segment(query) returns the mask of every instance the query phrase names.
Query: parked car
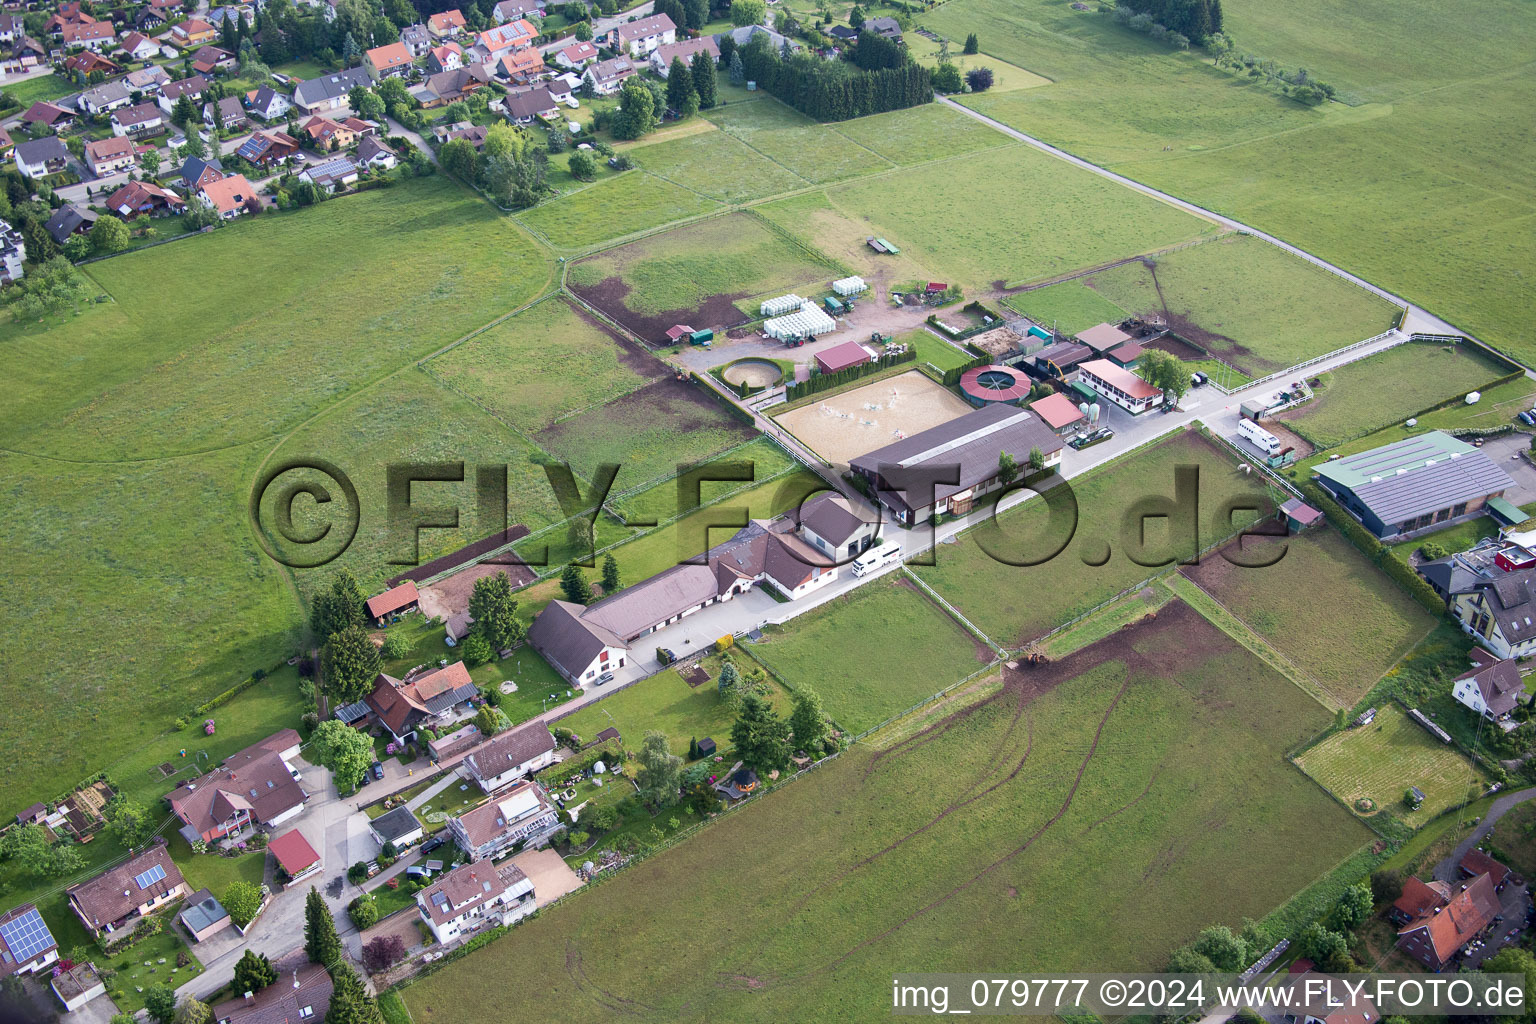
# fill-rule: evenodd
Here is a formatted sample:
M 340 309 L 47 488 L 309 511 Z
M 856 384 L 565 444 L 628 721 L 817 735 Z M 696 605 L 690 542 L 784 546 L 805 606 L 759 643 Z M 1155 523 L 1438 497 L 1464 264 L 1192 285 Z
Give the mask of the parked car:
M 424 881 L 431 879 L 431 871 L 426 867 L 419 865 L 412 865 L 406 869 L 405 875 L 409 878 Z
M 425 855 L 434 851 L 440 848 L 447 843 L 447 838 L 442 835 L 438 835 L 429 839 L 420 846 L 420 855 Z
M 1208 382 L 1208 376 L 1202 372 L 1194 372 L 1191 377 L 1192 386 L 1197 387 L 1202 386 Z
M 1523 411 L 1517 414 L 1517 419 L 1522 423 L 1528 426 L 1536 426 L 1536 418 L 1530 411 Z
M 384 770 L 382 764 L 378 761 L 374 761 L 371 766 L 372 777 L 376 780 L 383 780 L 384 776 Z
M 604 672 L 597 679 L 596 684 L 600 686 L 613 681 L 615 677 L 614 672 Z

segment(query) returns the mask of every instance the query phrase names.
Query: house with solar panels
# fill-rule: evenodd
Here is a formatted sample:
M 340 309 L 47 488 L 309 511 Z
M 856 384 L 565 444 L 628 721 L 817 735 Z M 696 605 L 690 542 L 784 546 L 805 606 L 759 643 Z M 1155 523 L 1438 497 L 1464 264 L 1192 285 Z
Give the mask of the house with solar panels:
M 0 979 L 20 974 L 34 974 L 59 960 L 58 945 L 34 904 L 23 904 L 0 916 Z
M 191 891 L 163 845 L 154 845 L 121 864 L 66 890 L 70 905 L 91 935 L 99 938 L 133 926 L 140 918 L 187 895 Z
M 509 924 L 535 909 L 534 886 L 521 869 L 509 862 L 498 866 L 486 858 L 455 868 L 434 884 L 418 893 L 416 899 L 420 916 L 438 942 L 446 944 L 485 928 Z

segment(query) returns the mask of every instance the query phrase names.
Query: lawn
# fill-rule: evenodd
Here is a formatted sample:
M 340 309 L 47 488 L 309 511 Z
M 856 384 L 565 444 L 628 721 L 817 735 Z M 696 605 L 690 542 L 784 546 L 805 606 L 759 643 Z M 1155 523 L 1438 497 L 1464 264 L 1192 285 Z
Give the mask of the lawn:
M 792 172 L 804 181 L 822 184 L 891 168 L 891 162 L 865 146 L 850 139 L 833 128 L 817 123 L 774 99 L 758 94 L 761 98 L 746 102 L 730 103 L 706 112 L 706 116 L 724 132 L 740 140 L 770 160 Z
M 808 180 L 756 151 L 732 135 L 712 129 L 707 131 L 630 148 L 626 151 L 646 172 L 719 202 L 736 204 L 803 187 Z
M 968 155 L 983 150 L 1017 145 L 1009 137 L 957 111 L 936 103 L 840 122 L 833 126 L 834 131 L 899 166 L 904 166 Z M 955 162 L 948 173 L 971 179 L 970 160 Z
M 1340 534 L 1326 527 L 1283 541 L 1251 539 L 1244 544 L 1244 555 L 1260 563 L 1279 556 L 1278 544 L 1285 544 L 1284 555 L 1266 568 L 1244 568 L 1214 553 L 1183 572 L 1326 691 L 1339 707 L 1352 707 L 1435 625 L 1435 618 L 1386 576 Z
M 1369 726 L 1343 729 L 1304 752 L 1296 761 L 1303 770 L 1348 805 L 1364 813 L 1372 810 L 1356 804 L 1357 800 L 1370 800 L 1374 810 L 1386 811 L 1416 827 L 1433 818 L 1446 809 L 1481 794 L 1487 784 L 1475 767 L 1454 748 L 1442 743 L 1417 724 L 1396 703 L 1384 703 Z M 1426 797 L 1418 811 L 1410 811 L 1403 798 L 1409 786 L 1417 786 Z
M 955 544 L 940 546 L 933 566 L 915 567 L 917 573 L 997 643 L 1012 649 L 1087 611 L 1130 586 L 1172 567 L 1172 559 L 1190 557 L 1234 530 L 1221 513 L 1228 499 L 1245 498 L 1261 503 L 1270 501 L 1258 482 L 1239 473 L 1231 458 L 1194 433 L 1178 435 L 1069 481 L 1077 502 L 1077 517 L 1052 523 L 1045 505 L 1038 497 L 1005 512 L 992 526 L 971 528 Z M 1124 520 L 1132 506 L 1148 497 L 1174 494 L 1174 469 L 1181 464 L 1199 467 L 1198 545 L 1171 542 L 1165 519 L 1147 519 L 1145 549 L 1133 551 L 1134 528 Z M 1033 567 L 1005 564 L 983 549 L 981 542 L 1013 559 L 1047 559 Z M 1131 561 L 1133 553 L 1144 562 L 1162 562 L 1151 567 Z
M 118 972 L 108 990 L 108 996 L 121 1012 L 133 1014 L 144 1007 L 142 990 L 156 984 L 161 984 L 176 988 L 202 973 L 204 968 L 175 932 L 168 919 L 166 928 L 160 934 L 146 938 L 124 951 L 98 960 L 98 965 L 107 966 Z M 177 953 L 188 951 L 190 962 L 186 967 L 177 967 Z
M 1128 312 L 1085 283 L 1085 278 L 1075 278 L 1041 288 L 1015 294 L 1005 299 L 1005 304 L 1036 322 L 1064 335 L 1072 335 L 1100 323 L 1118 323 L 1127 316 Z
M 564 698 L 570 687 L 532 647 L 524 646 L 515 650 L 509 657 L 482 664 L 470 670 L 471 679 L 484 691 L 499 690 L 504 681 L 516 684 L 516 692 L 502 694 L 500 707 L 514 725 L 532 719 Z M 394 627 L 414 643 L 406 657 L 384 663 L 384 671 L 399 678 L 418 666 L 444 660 L 455 662 L 462 658 L 462 650 L 447 645 L 442 625 L 432 625 L 423 616 L 415 615 L 407 618 L 402 625 Z M 522 617 L 531 618 L 527 611 L 519 607 Z
M 567 251 L 581 251 L 602 242 L 709 212 L 721 205 L 664 179 L 640 171 L 626 173 L 543 203 L 518 215 L 520 221 L 541 236 L 553 247 Z
M 965 364 L 973 360 L 972 354 L 937 336 L 927 329 L 920 328 L 894 337 L 893 341 L 898 344 L 905 344 L 915 348 L 917 361 L 929 363 L 941 370 L 948 370 Z
M 1280 420 L 1319 449 L 1330 448 L 1416 414 L 1432 406 L 1461 397 L 1505 374 L 1470 346 L 1441 346 L 1428 343 L 1408 343 L 1324 373 L 1313 401 L 1280 415 Z
M 827 194 L 832 205 L 857 222 L 873 226 L 867 233 L 883 236 L 942 274 L 939 280 L 956 281 L 971 290 L 1029 282 L 1215 233 L 1215 225 L 1022 146 L 1011 146 L 831 187 Z M 804 229 L 792 221 L 784 225 L 799 236 Z M 898 201 L 901 196 L 922 197 L 920 201 Z M 957 179 L 965 181 L 965 188 L 953 188 Z
M 739 213 L 707 220 L 612 249 L 571 265 L 567 284 L 586 301 L 651 343 L 663 344 L 665 331 L 678 322 L 700 329 L 718 329 L 758 317 L 761 299 L 791 292 L 804 295 L 825 290 L 844 269 L 839 264 L 802 245 L 751 214 Z
M 845 732 L 860 733 L 994 661 L 994 653 L 959 625 L 900 573 L 866 584 L 780 626 L 765 628 L 766 641 L 752 647 L 792 688 L 809 687 L 821 695 L 827 713 Z
M 1035 672 L 1031 689 L 1009 688 L 911 741 L 884 750 L 862 743 L 823 768 L 716 822 L 695 839 L 650 859 L 403 991 L 416 1024 L 455 1024 L 498 1016 L 572 1022 L 610 1016 L 616 1004 L 658 1020 L 762 1022 L 827 1018 L 865 1020 L 889 1012 L 891 963 L 913 971 L 1017 971 L 1150 969 L 1207 924 L 1262 917 L 1360 847 L 1371 834 L 1279 756 L 1286 747 L 1327 722 L 1320 706 L 1195 616 L 1172 605 L 1156 620 Z M 515 970 L 542 978 L 543 984 L 489 991 L 472 980 Z M 730 922 L 699 942 L 698 922 Z M 751 864 L 748 889 L 740 872 L 720 866 Z
M 1253 236 L 1232 234 L 1206 243 L 1114 267 L 1079 279 L 1016 296 L 1012 304 L 1031 317 L 1037 300 L 1042 314 L 1062 307 L 1087 310 L 1080 292 L 1088 288 L 1113 307 L 1141 317 L 1159 317 L 1177 333 L 1253 377 L 1262 376 L 1381 333 L 1395 324 L 1398 308 L 1363 289 Z M 1060 302 L 1049 294 L 1058 287 L 1068 293 Z
M 696 506 L 685 502 L 679 488 L 686 485 L 686 477 L 698 478 L 698 503 L 707 503 L 729 493 L 748 490 L 758 483 L 774 478 L 799 464 L 776 442 L 764 435 L 724 452 L 710 463 L 705 463 L 681 477 L 670 479 L 622 497 L 611 497 L 609 505 L 622 513 L 627 521 L 648 520 L 662 522 L 685 513 Z M 736 472 L 722 467 L 727 464 L 747 463 L 751 466 L 751 481 L 719 480 L 714 478 Z
M 235 881 L 244 881 L 259 885 L 264 882 L 267 853 L 265 849 L 246 853 L 237 857 L 226 857 L 216 853 L 195 854 L 182 836 L 173 830 L 170 838 L 169 851 L 193 892 L 206 887 L 216 897 L 220 897 Z
M 521 431 L 537 431 L 565 416 L 623 396 L 665 373 L 665 367 L 647 352 L 616 335 L 587 313 L 559 296 L 553 296 L 440 355 L 427 364 L 429 372 Z
M 1467 550 L 1483 539 L 1494 536 L 1500 531 L 1502 524 L 1490 516 L 1479 516 L 1431 532 L 1413 539 L 1386 545 L 1387 549 L 1397 558 L 1406 562 L 1411 554 L 1426 544 L 1436 544 L 1451 553 Z M 1519 507 L 1529 515 L 1536 516 L 1536 502 Z
M 1491 845 L 1518 873 L 1529 877 L 1536 872 L 1536 806 L 1526 803 L 1510 809 L 1496 824 L 1487 846 Z
M 691 688 L 673 668 L 616 692 L 553 724 L 573 731 L 586 742 L 592 742 L 602 730 L 612 727 L 619 730 L 625 750 L 639 751 L 646 733 L 654 729 L 666 734 L 671 751 L 686 758 L 692 739 L 714 738 L 722 755 L 730 749 L 730 730 L 736 716 L 729 703 L 721 699 L 716 685 L 723 658 L 713 654 L 699 661 L 710 674 L 710 681 Z M 781 715 L 788 717 L 791 702 L 785 692 L 770 679 L 767 684 L 773 692 L 769 698 Z M 745 674 L 756 668 L 755 662 L 740 653 L 734 655 L 738 670 Z
M 36 101 L 51 101 L 78 91 L 81 88 L 56 74 L 47 74 L 34 77 L 23 81 L 5 84 L 0 90 L 17 101 L 22 106 L 14 113 L 20 113 Z
M 1536 183 L 1524 171 L 1536 156 L 1536 139 L 1525 128 L 1536 90 L 1526 64 L 1536 42 L 1536 27 L 1516 0 L 1495 0 L 1468 26 L 1457 10 L 1426 0 L 1390 5 L 1374 0 L 1343 10 L 1325 0 L 1276 7 L 1254 0 L 1238 0 L 1225 11 L 1227 31 L 1241 51 L 1268 57 L 1339 87 L 1346 101 L 1312 109 L 1211 65 L 1198 49 L 1183 53 L 1115 25 L 1108 15 L 1077 11 L 1057 0 L 954 0 L 924 15 L 925 25 L 955 40 L 975 30 L 985 52 L 1052 79 L 1050 87 L 958 97 L 980 111 L 1117 172 L 1256 225 L 1416 302 L 1530 363 L 1536 355 L 1526 324 L 1526 269 L 1536 262 L 1536 234 L 1527 229 Z M 1436 52 L 1436 61 L 1403 61 L 1403 53 Z

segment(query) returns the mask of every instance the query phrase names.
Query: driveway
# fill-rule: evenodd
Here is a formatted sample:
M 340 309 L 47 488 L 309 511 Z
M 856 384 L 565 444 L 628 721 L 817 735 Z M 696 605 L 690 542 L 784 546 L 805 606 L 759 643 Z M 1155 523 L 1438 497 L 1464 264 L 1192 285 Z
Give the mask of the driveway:
M 1518 431 L 1512 434 L 1484 441 L 1481 451 L 1514 479 L 1516 488 L 1506 492 L 1504 497 L 1518 506 L 1536 502 L 1536 467 L 1524 454 L 1530 447 L 1531 435 Z

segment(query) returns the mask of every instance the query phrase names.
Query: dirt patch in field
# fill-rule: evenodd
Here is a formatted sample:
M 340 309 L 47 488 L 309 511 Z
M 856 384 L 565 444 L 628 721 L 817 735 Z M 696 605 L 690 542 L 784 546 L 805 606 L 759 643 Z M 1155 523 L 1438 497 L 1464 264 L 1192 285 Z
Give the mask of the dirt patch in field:
M 620 334 L 585 309 L 574 303 L 568 304 L 579 319 L 608 337 L 618 347 L 620 363 L 643 379 L 653 377 L 658 371 L 656 359 L 646 348 L 627 337 Z
M 711 678 L 710 674 L 701 665 L 695 664 L 679 670 L 679 675 L 690 687 L 695 688 L 709 682 Z
M 659 423 L 665 423 L 669 430 L 682 434 L 695 429 L 732 430 L 744 440 L 754 436 L 754 431 L 748 425 L 724 417 L 719 406 L 703 386 L 673 377 L 666 377 L 634 391 L 597 409 L 575 416 L 538 432 L 534 437 L 540 446 L 564 458 L 570 458 L 562 443 L 573 437 L 587 439 L 601 433 L 621 438 L 643 431 L 654 430 Z M 593 431 L 593 422 L 607 425 L 604 431 Z M 616 449 L 609 457 L 618 458 L 623 452 Z M 633 429 L 630 435 L 625 433 L 630 425 Z
M 592 285 L 571 285 L 571 290 L 591 305 L 636 335 L 647 345 L 662 347 L 670 345 L 664 333 L 674 325 L 685 324 L 698 329 L 719 329 L 739 324 L 746 319 L 734 303 L 746 297 L 748 292 L 720 293 L 712 295 L 697 305 L 649 314 L 632 309 L 627 302 L 632 287 L 619 276 L 610 276 Z
M 1204 348 L 1214 356 L 1247 374 L 1256 377 L 1268 372 L 1283 368 L 1256 356 L 1251 350 L 1225 335 L 1204 328 L 1181 314 L 1164 310 L 1164 320 L 1170 330 L 1193 343 Z
M 1286 427 L 1283 422 L 1272 419 L 1262 425 L 1282 441 L 1283 445 L 1294 447 L 1298 460 L 1307 458 L 1315 452 L 1314 446 L 1298 434 Z M 1289 419 L 1291 410 L 1281 414 L 1283 419 Z M 1303 406 L 1295 410 L 1298 414 L 1306 410 L 1308 406 Z
M 1167 334 L 1156 339 L 1143 343 L 1145 347 L 1167 352 L 1184 361 L 1200 361 L 1207 358 L 1207 354 L 1181 338 L 1171 334 Z

